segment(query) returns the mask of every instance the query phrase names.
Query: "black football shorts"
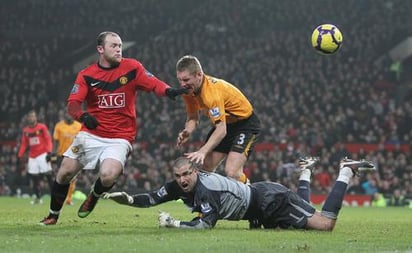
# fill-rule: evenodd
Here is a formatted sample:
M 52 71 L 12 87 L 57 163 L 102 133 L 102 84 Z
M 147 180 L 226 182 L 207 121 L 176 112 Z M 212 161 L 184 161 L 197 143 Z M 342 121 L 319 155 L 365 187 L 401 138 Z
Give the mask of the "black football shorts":
M 244 153 L 248 158 L 251 153 L 254 147 L 258 140 L 261 131 L 260 126 L 260 121 L 257 116 L 253 113 L 249 118 L 233 123 L 227 125 L 227 134 L 214 150 L 215 151 L 227 154 L 231 151 L 242 153 Z M 206 141 L 209 139 L 215 128 L 212 128 L 208 134 Z

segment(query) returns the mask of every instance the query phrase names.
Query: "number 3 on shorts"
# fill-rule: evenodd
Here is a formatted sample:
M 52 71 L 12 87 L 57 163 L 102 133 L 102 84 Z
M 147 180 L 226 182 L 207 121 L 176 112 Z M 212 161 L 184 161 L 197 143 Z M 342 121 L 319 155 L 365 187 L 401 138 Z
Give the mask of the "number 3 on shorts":
M 245 140 L 245 136 L 246 138 L 245 134 L 241 133 L 239 136 L 237 143 L 239 145 L 240 145 L 244 144 Z

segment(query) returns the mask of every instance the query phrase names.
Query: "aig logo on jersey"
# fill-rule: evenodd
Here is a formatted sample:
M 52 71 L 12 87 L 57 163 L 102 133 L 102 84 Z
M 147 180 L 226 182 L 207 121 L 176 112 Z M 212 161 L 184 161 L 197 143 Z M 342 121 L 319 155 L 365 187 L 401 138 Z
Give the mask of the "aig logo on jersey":
M 114 93 L 112 94 L 107 94 L 99 95 L 98 98 L 98 102 L 99 108 L 118 108 L 125 107 L 125 93 Z
M 221 115 L 220 111 L 218 107 L 213 107 L 215 108 L 211 108 L 209 111 L 211 117 L 214 118 L 219 117 Z

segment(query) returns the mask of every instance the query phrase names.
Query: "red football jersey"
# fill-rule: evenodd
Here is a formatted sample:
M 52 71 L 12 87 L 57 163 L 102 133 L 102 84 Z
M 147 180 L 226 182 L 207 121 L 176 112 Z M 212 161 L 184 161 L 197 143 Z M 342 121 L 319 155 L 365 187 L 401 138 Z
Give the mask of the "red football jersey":
M 21 158 L 25 152 L 28 146 L 29 148 L 29 157 L 34 158 L 44 153 L 51 152 L 52 150 L 52 140 L 48 129 L 46 125 L 41 123 L 38 123 L 33 127 L 28 126 L 23 128 L 22 138 L 21 139 L 21 144 L 18 153 L 18 157 Z
M 133 143 L 137 132 L 136 111 L 135 104 L 137 92 L 140 91 L 153 92 L 158 96 L 165 96 L 165 90 L 171 86 L 161 81 L 145 69 L 141 63 L 134 59 L 127 58 L 123 58 L 118 66 L 111 68 L 104 68 L 95 63 L 86 68 L 79 73 L 68 99 L 68 102 L 75 101 L 81 102 L 85 101 L 88 112 L 96 118 L 99 123 L 98 127 L 92 130 L 88 129 L 83 125 L 81 130 L 86 131 L 101 137 L 110 138 L 123 138 Z M 77 120 L 79 115 L 73 115 Z

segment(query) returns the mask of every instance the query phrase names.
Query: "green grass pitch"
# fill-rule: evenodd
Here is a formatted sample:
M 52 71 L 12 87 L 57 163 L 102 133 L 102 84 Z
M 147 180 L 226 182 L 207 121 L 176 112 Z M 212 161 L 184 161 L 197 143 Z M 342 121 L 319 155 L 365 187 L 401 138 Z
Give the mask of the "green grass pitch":
M 76 202 L 74 206 L 64 206 L 59 223 L 54 226 L 41 226 L 37 223 L 47 214 L 50 200 L 46 199 L 44 204 L 31 206 L 28 199 L 0 197 L 0 252 L 4 253 L 11 252 L 51 252 L 55 253 L 112 252 L 120 253 L 127 252 L 205 252 L 209 253 L 222 252 L 334 252 L 412 252 L 412 209 L 406 207 L 402 208 L 342 207 L 334 232 L 328 232 L 293 230 L 248 230 L 248 225 L 246 221 L 219 221 L 213 230 L 192 230 L 162 229 L 158 228 L 157 217 L 158 210 L 166 211 L 172 214 L 176 219 L 190 220 L 193 216 L 182 203 L 175 202 L 165 204 L 155 207 L 142 209 L 119 205 L 110 200 L 100 200 L 94 211 L 89 217 L 82 219 L 77 217 L 77 210 L 80 204 Z

